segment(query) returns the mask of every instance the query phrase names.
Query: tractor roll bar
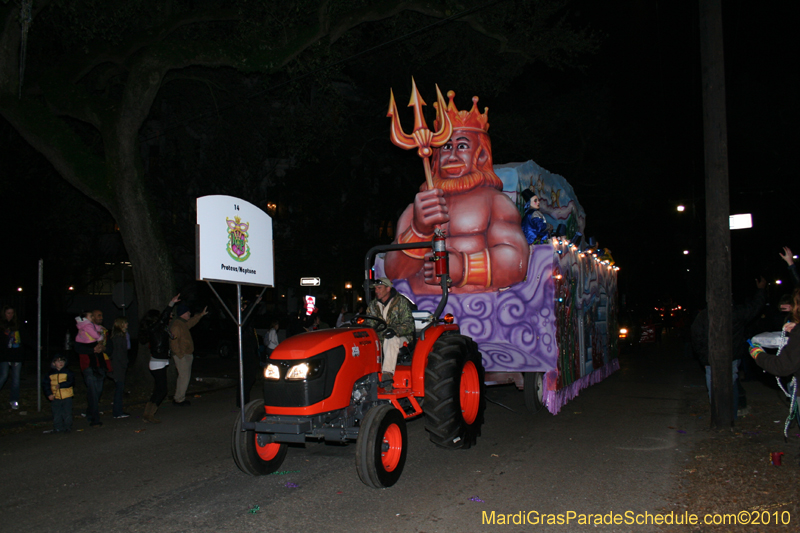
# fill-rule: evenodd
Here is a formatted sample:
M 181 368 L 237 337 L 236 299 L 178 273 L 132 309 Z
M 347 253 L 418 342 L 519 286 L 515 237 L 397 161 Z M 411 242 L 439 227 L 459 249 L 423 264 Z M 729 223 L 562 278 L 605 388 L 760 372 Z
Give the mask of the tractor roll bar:
M 364 288 L 367 307 L 370 303 L 370 285 L 373 260 L 375 255 L 382 252 L 429 248 L 434 251 L 434 241 L 433 239 L 428 243 L 412 243 L 381 245 L 373 246 L 367 253 L 365 259 L 365 273 Z M 448 297 L 448 285 L 450 282 L 450 276 L 446 274 L 440 277 L 440 285 L 442 289 L 442 298 L 433 314 L 436 320 L 438 320 L 446 305 Z M 449 272 L 449 253 L 445 252 L 445 257 L 446 265 L 445 272 Z

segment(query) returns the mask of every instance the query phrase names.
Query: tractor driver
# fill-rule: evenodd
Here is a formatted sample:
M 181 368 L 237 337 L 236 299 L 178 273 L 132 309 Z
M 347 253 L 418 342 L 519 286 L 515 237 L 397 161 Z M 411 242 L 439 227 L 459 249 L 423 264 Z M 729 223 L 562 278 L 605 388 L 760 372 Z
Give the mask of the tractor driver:
M 412 314 L 412 305 L 406 297 L 396 291 L 391 281 L 384 277 L 378 279 L 371 284 L 375 291 L 376 298 L 370 302 L 367 313 L 369 315 L 383 318 L 387 324 L 387 328 L 377 332 L 383 348 L 383 359 L 381 381 L 389 380 L 393 378 L 399 350 L 404 344 L 412 340 L 414 329 L 414 320 Z

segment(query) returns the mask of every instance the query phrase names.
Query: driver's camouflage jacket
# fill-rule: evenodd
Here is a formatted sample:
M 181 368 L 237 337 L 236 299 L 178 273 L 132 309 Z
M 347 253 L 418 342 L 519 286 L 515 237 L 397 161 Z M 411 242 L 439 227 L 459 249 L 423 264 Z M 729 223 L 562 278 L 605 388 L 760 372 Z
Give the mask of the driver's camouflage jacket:
M 388 302 L 387 321 L 388 327 L 392 328 L 399 337 L 404 337 L 413 338 L 414 328 L 414 320 L 412 314 L 412 308 L 408 299 L 393 288 Z M 383 312 L 384 304 L 376 298 L 371 301 L 366 314 L 378 317 L 383 318 Z M 377 334 L 382 342 L 384 339 L 385 331 L 378 328 Z

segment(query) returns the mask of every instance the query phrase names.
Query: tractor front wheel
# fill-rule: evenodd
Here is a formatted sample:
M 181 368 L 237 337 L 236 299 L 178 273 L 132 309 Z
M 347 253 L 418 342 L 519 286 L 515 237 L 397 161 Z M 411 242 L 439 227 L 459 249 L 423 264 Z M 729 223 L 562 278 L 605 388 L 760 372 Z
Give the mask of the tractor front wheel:
M 441 447 L 451 449 L 466 449 L 475 444 L 481 433 L 481 427 L 484 421 L 485 398 L 484 372 L 480 353 L 475 342 L 468 337 L 460 335 L 446 335 L 437 340 L 429 354 L 425 375 L 425 388 L 424 407 L 426 422 L 425 426 L 431 441 Z
M 363 483 L 372 488 L 383 488 L 392 486 L 397 482 L 403 470 L 407 454 L 407 432 L 405 420 L 401 413 L 390 404 L 383 404 L 369 410 L 361 423 L 356 445 L 356 465 L 358 474 Z
M 273 473 L 280 467 L 284 460 L 287 452 L 287 445 L 283 443 L 277 443 L 265 442 L 265 436 L 260 437 L 252 430 L 242 431 L 241 414 L 237 414 L 232 433 L 232 455 L 237 466 L 245 473 L 251 475 L 265 475 Z M 266 417 L 263 400 L 255 400 L 245 405 L 245 420 L 251 422 L 261 421 Z

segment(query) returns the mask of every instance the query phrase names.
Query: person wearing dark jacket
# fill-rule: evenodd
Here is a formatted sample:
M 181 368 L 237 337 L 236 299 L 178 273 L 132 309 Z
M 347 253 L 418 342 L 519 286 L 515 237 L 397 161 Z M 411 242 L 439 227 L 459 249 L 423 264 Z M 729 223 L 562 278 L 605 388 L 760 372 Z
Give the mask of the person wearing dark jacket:
M 127 319 L 123 317 L 116 318 L 112 329 L 111 338 L 107 345 L 113 371 L 110 375 L 115 383 L 115 391 L 113 403 L 113 418 L 118 419 L 128 418 L 130 414 L 125 412 L 123 408 L 123 403 L 126 371 L 128 366 L 128 323 Z
M 24 356 L 24 349 L 22 344 L 18 317 L 13 307 L 5 306 L 0 317 L 0 390 L 10 376 L 11 380 L 9 402 L 10 408 L 16 411 L 19 407 L 21 369 Z
M 154 389 L 149 401 L 146 405 L 142 417 L 146 422 L 161 423 L 155 416 L 156 411 L 167 395 L 168 390 L 167 383 L 167 372 L 166 368 L 169 364 L 169 346 L 170 338 L 169 327 L 173 308 L 180 299 L 179 294 L 172 298 L 168 306 L 161 312 L 155 309 L 148 311 L 141 321 L 139 330 L 140 342 L 149 344 L 150 358 L 149 368 L 154 380 Z
M 746 333 L 746 326 L 757 317 L 765 305 L 766 299 L 766 281 L 762 276 L 756 283 L 757 291 L 751 300 L 745 304 L 735 305 L 732 309 L 732 369 L 734 388 L 734 409 L 733 416 L 734 420 L 737 414 L 740 400 L 740 395 L 743 396 L 743 389 L 739 390 L 738 373 L 739 365 L 742 358 L 747 352 Z M 692 348 L 701 364 L 705 365 L 706 375 L 706 382 L 710 399 L 711 397 L 711 368 L 709 362 L 708 335 L 708 315 L 707 310 L 702 310 L 696 318 L 691 327 L 691 336 Z
M 793 291 L 791 302 L 792 307 L 789 319 L 783 327 L 786 338 L 786 344 L 778 350 L 777 354 L 766 353 L 759 345 L 752 345 L 749 351 L 751 356 L 757 365 L 773 375 L 781 377 L 793 375 L 795 380 L 794 387 L 800 382 L 800 328 L 796 328 L 800 320 L 800 286 Z M 797 411 L 796 398 L 793 398 L 790 408 L 790 414 L 784 426 L 784 438 L 788 437 L 787 433 L 793 418 L 797 418 L 798 423 L 800 423 L 800 416 Z
M 760 346 L 753 346 L 749 351 L 758 366 L 776 376 L 787 376 L 794 375 L 800 382 L 800 330 L 796 327 L 800 320 L 800 288 L 796 288 L 793 293 L 791 300 L 792 309 L 789 320 L 783 327 L 786 332 L 787 343 L 775 354 L 766 353 Z
M 42 391 L 51 403 L 55 433 L 70 433 L 71 429 L 73 416 L 72 412 L 74 377 L 74 373 L 67 368 L 67 358 L 59 354 L 53 357 L 49 373 L 42 380 Z

